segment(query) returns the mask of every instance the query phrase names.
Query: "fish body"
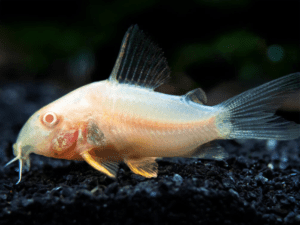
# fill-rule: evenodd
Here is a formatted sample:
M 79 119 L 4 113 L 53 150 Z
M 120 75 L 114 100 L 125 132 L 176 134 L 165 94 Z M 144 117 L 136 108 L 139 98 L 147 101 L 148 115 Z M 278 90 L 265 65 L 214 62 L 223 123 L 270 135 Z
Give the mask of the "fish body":
M 209 141 L 217 138 L 221 135 L 216 126 L 215 119 L 217 112 L 216 108 L 204 106 L 196 103 L 185 101 L 183 97 L 168 95 L 136 87 L 115 85 L 108 82 L 104 82 L 106 92 L 101 92 L 103 97 L 102 101 L 103 105 L 98 107 L 103 113 L 94 121 L 103 121 L 96 125 L 106 134 L 107 142 L 112 145 L 119 151 L 125 151 L 128 156 L 130 155 L 144 157 L 168 157 L 183 156 L 200 145 Z M 96 89 L 101 90 L 101 88 Z
M 118 152 L 126 151 L 127 156 L 131 155 L 143 157 L 168 157 L 183 156 L 200 145 L 207 142 L 221 137 L 222 135 L 216 125 L 216 116 L 218 112 L 218 107 L 211 107 L 192 102 L 186 101 L 184 97 L 164 94 L 128 85 L 115 85 L 108 81 L 100 81 L 85 86 L 74 91 L 41 109 L 37 113 L 32 116 L 33 120 L 29 124 L 34 124 L 39 123 L 38 118 L 49 112 L 54 112 L 58 115 L 64 115 L 60 120 L 55 132 L 50 127 L 52 143 L 47 140 L 40 145 L 48 146 L 49 151 L 37 151 L 44 148 L 37 147 L 34 152 L 44 156 L 74 160 L 81 159 L 80 154 L 86 147 L 82 148 L 87 139 L 87 135 L 88 125 L 93 124 L 105 137 L 105 145 L 101 144 L 104 149 L 110 146 Z M 81 141 L 82 143 L 76 145 L 69 154 L 59 154 L 59 149 L 65 149 L 61 143 L 60 148 L 56 147 L 60 139 L 64 141 L 67 146 L 74 142 Z M 30 133 L 33 136 L 34 131 L 25 130 L 26 134 Z M 66 141 L 65 134 L 75 138 L 70 138 Z M 50 137 L 50 131 L 41 136 L 46 136 Z M 37 133 L 37 139 L 41 134 Z
M 14 146 L 14 152 L 15 158 L 6 165 L 19 160 L 20 171 L 19 178 L 20 183 L 22 172 L 22 167 L 29 169 L 30 164 L 29 153 L 35 153 L 49 157 L 73 160 L 84 160 L 96 169 L 111 177 L 115 177 L 120 161 L 125 162 L 133 172 L 149 178 L 157 176 L 157 164 L 154 160 L 158 157 L 194 157 L 221 160 L 225 158 L 228 154 L 212 140 L 219 139 L 246 138 L 287 140 L 296 138 L 300 136 L 300 126 L 292 122 L 284 121 L 273 114 L 287 94 L 300 88 L 300 73 L 294 73 L 245 92 L 216 106 L 206 106 L 206 95 L 200 88 L 193 90 L 182 96 L 176 96 L 155 92 L 154 89 L 165 82 L 170 73 L 167 63 L 160 50 L 134 25 L 126 33 L 122 43 L 120 53 L 109 79 L 89 84 L 75 90 L 42 108 L 31 116 L 22 129 Z

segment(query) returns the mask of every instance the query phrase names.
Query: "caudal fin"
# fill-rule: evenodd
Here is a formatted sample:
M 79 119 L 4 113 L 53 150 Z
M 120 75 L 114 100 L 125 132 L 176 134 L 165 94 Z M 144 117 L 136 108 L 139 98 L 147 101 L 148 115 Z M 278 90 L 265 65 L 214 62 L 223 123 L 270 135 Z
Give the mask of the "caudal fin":
M 289 140 L 300 137 L 300 125 L 293 122 L 287 121 L 278 116 L 274 115 L 275 111 L 279 108 L 289 94 L 300 89 L 300 73 L 298 72 L 277 79 L 247 91 L 236 96 L 218 105 L 218 106 L 222 108 L 219 118 L 220 119 L 219 124 L 220 131 L 226 134 L 225 139 L 237 138 L 242 139 L 266 139 Z

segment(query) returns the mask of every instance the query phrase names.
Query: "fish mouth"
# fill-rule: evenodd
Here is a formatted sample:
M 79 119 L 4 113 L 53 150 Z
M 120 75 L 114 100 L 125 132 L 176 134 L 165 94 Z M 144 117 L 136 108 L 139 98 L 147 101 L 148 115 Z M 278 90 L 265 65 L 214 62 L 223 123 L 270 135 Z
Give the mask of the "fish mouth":
M 27 146 L 21 147 L 21 144 L 14 143 L 13 148 L 14 155 L 17 156 L 10 161 L 3 167 L 5 167 L 9 165 L 18 160 L 19 160 L 19 179 L 17 183 L 15 184 L 19 184 L 21 181 L 22 177 L 22 173 L 23 167 L 28 171 L 30 168 L 30 163 L 29 154 L 27 154 L 25 153 L 29 151 L 24 151 L 26 147 L 26 149 L 30 149 L 31 147 L 32 146 Z

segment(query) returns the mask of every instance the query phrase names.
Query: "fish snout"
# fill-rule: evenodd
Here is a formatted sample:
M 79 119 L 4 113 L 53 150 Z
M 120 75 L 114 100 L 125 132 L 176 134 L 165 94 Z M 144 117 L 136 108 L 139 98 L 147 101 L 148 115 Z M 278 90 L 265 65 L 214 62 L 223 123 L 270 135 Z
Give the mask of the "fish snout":
M 34 148 L 31 146 L 27 145 L 22 147 L 21 145 L 19 146 L 16 144 L 15 143 L 13 147 L 14 151 L 14 155 L 18 158 L 20 158 L 23 162 L 23 168 L 25 171 L 29 171 L 30 167 L 30 163 L 29 154 L 33 152 L 34 152 Z
M 32 151 L 32 147 L 28 146 L 21 147 L 21 145 L 17 143 L 16 142 L 13 146 L 13 153 L 15 156 L 15 158 L 14 158 L 5 165 L 5 167 L 18 160 L 19 160 L 19 179 L 17 183 L 15 184 L 19 184 L 22 178 L 22 173 L 24 168 L 25 171 L 29 171 L 30 167 L 30 160 L 29 155 Z

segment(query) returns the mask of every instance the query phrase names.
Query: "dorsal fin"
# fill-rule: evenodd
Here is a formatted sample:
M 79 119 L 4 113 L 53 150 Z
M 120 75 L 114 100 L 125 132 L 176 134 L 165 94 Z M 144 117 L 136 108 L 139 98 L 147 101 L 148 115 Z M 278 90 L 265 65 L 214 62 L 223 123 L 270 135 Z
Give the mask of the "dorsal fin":
M 147 88 L 154 89 L 162 84 L 166 82 L 169 77 L 170 71 L 166 60 L 161 49 L 159 48 L 140 30 L 137 25 L 134 25 L 129 28 L 124 37 L 122 42 L 120 51 L 117 59 L 111 74 L 108 81 L 121 83 L 130 84 Z
M 205 92 L 200 88 L 196 88 L 198 89 L 195 89 L 189 92 L 183 96 L 186 101 L 192 101 L 196 103 L 202 104 L 206 104 L 207 102 L 207 98 Z

